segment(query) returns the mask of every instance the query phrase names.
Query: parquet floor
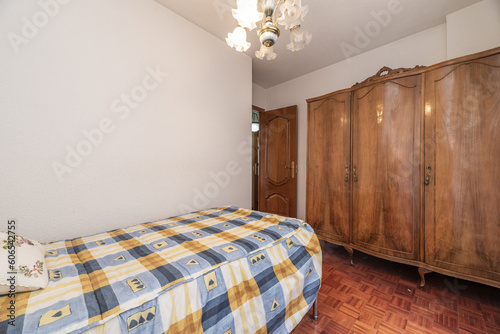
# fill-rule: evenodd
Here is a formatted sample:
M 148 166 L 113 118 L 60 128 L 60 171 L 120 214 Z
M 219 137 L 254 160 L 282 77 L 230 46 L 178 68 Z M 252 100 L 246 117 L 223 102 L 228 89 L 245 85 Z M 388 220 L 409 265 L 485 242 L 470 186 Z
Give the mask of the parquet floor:
M 319 307 L 319 320 L 315 323 L 311 318 L 311 311 L 294 330 L 293 334 L 316 334 L 379 333 L 409 334 L 422 333 L 427 334 L 436 333 L 479 334 L 500 333 L 500 289 L 487 286 L 434 273 L 426 274 L 426 285 L 422 291 L 418 286 L 420 279 L 416 268 L 380 259 L 354 251 L 354 267 L 350 266 L 348 255 L 344 248 L 322 242 L 323 256 L 323 273 L 322 286 L 318 295 Z

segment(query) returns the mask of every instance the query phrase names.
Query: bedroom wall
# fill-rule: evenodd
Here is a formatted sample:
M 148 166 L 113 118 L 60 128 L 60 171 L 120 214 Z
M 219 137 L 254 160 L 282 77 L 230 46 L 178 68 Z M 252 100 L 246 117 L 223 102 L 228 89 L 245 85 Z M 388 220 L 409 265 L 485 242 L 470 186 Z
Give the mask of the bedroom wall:
M 500 0 L 484 0 L 478 3 L 451 14 L 447 16 L 447 54 L 449 60 L 458 57 L 490 49 L 500 46 Z
M 153 1 L 137 0 L 42 0 L 37 2 L 15 1 L 0 1 L 0 115 L 0 230 L 7 230 L 7 219 L 15 219 L 18 234 L 44 241 L 76 237 L 159 219 L 191 210 L 229 204 L 246 207 L 251 205 L 250 141 L 252 92 L 251 58 L 228 48 L 226 44 Z
M 347 88 L 373 75 L 384 66 L 388 66 L 392 68 L 411 67 L 418 65 L 429 65 L 446 60 L 446 24 L 436 27 L 384 46 L 361 54 L 266 90 L 267 102 L 266 109 L 273 109 L 298 104 L 298 218 L 305 219 L 306 163 L 307 128 L 307 106 L 306 99 L 323 95 L 341 89 Z
M 266 103 L 266 89 L 265 89 L 260 86 L 256 84 L 252 84 L 252 105 L 265 109 Z

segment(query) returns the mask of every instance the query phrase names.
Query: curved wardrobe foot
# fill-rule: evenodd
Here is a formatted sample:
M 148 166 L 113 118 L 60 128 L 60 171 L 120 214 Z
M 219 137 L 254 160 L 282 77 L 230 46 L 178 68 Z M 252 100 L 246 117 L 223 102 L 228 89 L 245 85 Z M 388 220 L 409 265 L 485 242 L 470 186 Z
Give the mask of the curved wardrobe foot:
M 354 266 L 353 261 L 353 249 L 349 247 L 345 246 L 343 246 L 348 253 L 349 254 L 350 262 L 351 266 Z
M 425 277 L 424 275 L 428 273 L 430 273 L 433 271 L 420 267 L 419 266 L 418 271 L 421 279 L 420 288 L 421 289 L 423 289 L 425 285 Z

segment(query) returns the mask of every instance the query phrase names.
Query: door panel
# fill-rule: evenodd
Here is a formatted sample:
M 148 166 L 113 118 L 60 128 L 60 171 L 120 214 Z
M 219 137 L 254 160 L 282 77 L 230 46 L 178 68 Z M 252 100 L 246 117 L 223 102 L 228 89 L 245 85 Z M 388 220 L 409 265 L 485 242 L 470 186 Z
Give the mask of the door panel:
M 353 92 L 353 240 L 354 244 L 379 253 L 415 260 L 419 258 L 419 226 L 420 214 L 419 205 L 420 191 L 419 182 L 420 178 L 419 169 L 420 153 L 419 148 L 420 136 L 421 76 L 413 76 L 393 80 L 359 89 Z
M 430 183 L 425 189 L 425 237 L 426 262 L 447 269 L 500 281 L 500 207 L 500 109 L 500 56 L 491 57 L 463 64 L 449 66 L 429 72 L 426 76 L 425 109 L 425 164 L 430 166 Z
M 297 184 L 296 180 L 297 166 L 297 107 L 293 106 L 260 113 L 260 172 L 259 195 L 259 210 L 262 211 L 290 217 L 296 217 Z
M 266 197 L 266 208 L 274 213 L 280 214 L 282 215 L 289 216 L 288 214 L 290 210 L 290 205 L 289 200 L 280 194 L 275 193 Z
M 275 186 L 279 186 L 284 184 L 290 180 L 291 176 L 285 167 L 289 165 L 290 159 L 290 149 L 289 144 L 291 122 L 287 119 L 283 117 L 278 116 L 271 119 L 267 124 L 268 130 L 267 132 L 268 154 L 266 154 L 266 163 L 264 166 L 266 175 L 270 183 Z
M 349 242 L 350 210 L 349 204 L 350 170 L 350 104 L 351 93 L 342 93 L 309 103 L 308 108 L 307 185 L 306 221 L 313 227 L 318 236 L 331 241 Z

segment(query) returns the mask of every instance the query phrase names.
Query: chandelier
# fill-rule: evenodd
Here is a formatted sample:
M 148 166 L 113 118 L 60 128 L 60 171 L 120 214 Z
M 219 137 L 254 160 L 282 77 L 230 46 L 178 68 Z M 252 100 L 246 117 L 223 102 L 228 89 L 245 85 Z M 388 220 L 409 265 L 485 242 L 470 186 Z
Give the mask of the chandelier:
M 286 45 L 287 49 L 294 51 L 302 50 L 311 41 L 312 35 L 303 29 L 300 25 L 308 11 L 308 7 L 301 4 L 301 0 L 237 0 L 237 9 L 232 9 L 232 15 L 238 22 L 237 26 L 232 33 L 228 33 L 226 41 L 229 46 L 240 52 L 246 52 L 251 45 L 247 40 L 247 32 L 257 28 L 257 23 L 260 22 L 257 32 L 260 40 L 261 46 L 260 50 L 255 52 L 256 57 L 262 60 L 265 56 L 268 60 L 276 59 L 277 54 L 272 50 L 280 35 L 280 30 L 277 24 L 285 26 L 285 30 L 290 30 L 290 43 Z

